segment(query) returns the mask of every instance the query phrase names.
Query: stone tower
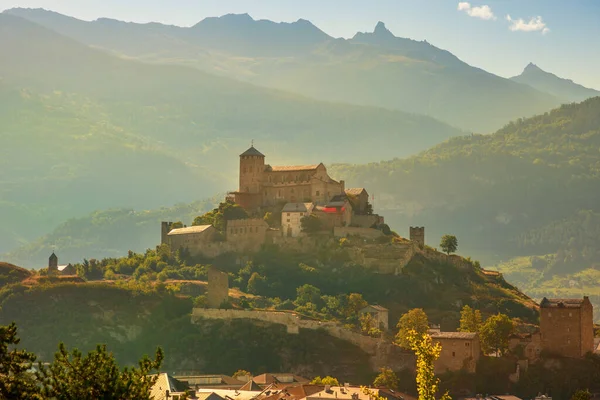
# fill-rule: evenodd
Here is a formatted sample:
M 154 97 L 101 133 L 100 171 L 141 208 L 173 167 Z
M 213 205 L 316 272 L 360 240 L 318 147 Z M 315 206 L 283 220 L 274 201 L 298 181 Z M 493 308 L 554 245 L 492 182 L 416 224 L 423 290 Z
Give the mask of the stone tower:
M 265 156 L 252 146 L 250 148 L 240 155 L 239 189 L 239 192 L 251 193 L 256 194 L 260 193 L 260 183 L 265 167 Z
M 410 240 L 417 243 L 420 247 L 424 247 L 425 245 L 425 228 L 423 227 L 410 227 Z
M 224 272 L 220 271 L 213 267 L 210 267 L 208 271 L 208 279 L 207 302 L 209 308 L 219 308 L 224 303 L 228 302 L 229 298 L 228 293 L 228 274 Z
M 171 227 L 173 223 L 172 222 L 168 222 L 162 221 L 161 224 L 161 244 L 170 244 L 168 240 L 168 234 L 170 231 Z
M 544 298 L 540 303 L 540 328 L 542 349 L 565 357 L 579 358 L 594 350 L 593 306 L 586 295 L 583 299 L 552 299 Z
M 58 271 L 58 258 L 55 254 L 54 251 L 49 258 L 48 267 L 48 272 L 50 272 L 54 273 Z

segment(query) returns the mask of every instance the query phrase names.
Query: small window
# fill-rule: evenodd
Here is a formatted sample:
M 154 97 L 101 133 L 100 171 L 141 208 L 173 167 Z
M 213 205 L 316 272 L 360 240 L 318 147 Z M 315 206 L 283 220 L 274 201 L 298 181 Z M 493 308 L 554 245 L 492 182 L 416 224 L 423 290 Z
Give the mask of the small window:
M 452 352 L 452 357 L 455 357 L 455 352 Z
M 290 215 L 290 213 L 287 213 L 288 218 Z
M 469 347 L 470 343 L 469 342 L 465 342 L 465 347 Z
M 288 224 L 290 221 L 290 219 L 287 219 Z
M 249 172 L 252 173 L 253 171 L 253 167 L 249 167 Z

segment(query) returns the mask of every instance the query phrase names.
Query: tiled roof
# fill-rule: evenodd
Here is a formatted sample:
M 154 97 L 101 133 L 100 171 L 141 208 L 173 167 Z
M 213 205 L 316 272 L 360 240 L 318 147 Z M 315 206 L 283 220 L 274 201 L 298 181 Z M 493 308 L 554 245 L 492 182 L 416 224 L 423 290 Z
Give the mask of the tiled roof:
M 249 380 L 247 383 L 242 386 L 239 390 L 246 391 L 262 391 L 262 389 L 257 383 L 252 380 Z
M 549 299 L 544 297 L 540 304 L 540 307 L 545 308 L 581 308 L 585 300 L 583 299 Z
M 253 146 L 250 147 L 250 148 L 241 154 L 239 155 L 242 156 L 260 156 L 264 157 L 264 155 Z
M 477 333 L 469 332 L 436 332 L 429 335 L 433 338 L 444 339 L 462 339 L 469 340 L 474 339 L 477 335 Z
M 189 389 L 189 385 L 174 378 L 165 373 L 160 373 L 157 380 L 150 390 L 150 397 L 156 400 L 166 400 L 166 393 L 167 389 L 170 393 L 180 393 L 184 392 Z
M 211 225 L 199 225 L 197 226 L 193 226 L 181 228 L 174 229 L 169 232 L 168 234 L 169 236 L 174 235 L 190 234 L 195 233 L 201 233 L 208 229 L 209 228 L 213 226 Z
M 289 172 L 296 171 L 312 171 L 317 169 L 321 164 L 314 164 L 312 165 L 308 165 L 286 166 L 270 166 L 270 171 L 276 172 L 280 172 L 289 171 Z
M 378 305 L 369 305 L 365 307 L 360 311 L 363 311 L 369 309 L 374 309 L 378 311 L 388 311 L 388 309 L 382 306 Z
M 313 209 L 313 204 L 309 202 L 305 203 L 286 203 L 282 210 L 282 212 L 308 212 L 312 207 Z
M 366 189 L 362 188 L 349 188 L 345 190 L 346 193 L 352 195 L 360 195 L 364 190 L 366 193 Z

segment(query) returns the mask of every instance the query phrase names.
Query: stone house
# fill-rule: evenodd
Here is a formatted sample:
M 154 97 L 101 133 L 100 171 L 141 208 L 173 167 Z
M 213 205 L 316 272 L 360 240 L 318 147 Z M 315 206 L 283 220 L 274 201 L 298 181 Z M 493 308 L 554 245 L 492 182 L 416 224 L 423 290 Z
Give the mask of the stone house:
M 365 188 L 350 188 L 345 190 L 345 193 L 350 200 L 353 206 L 354 212 L 358 215 L 363 215 L 367 213 L 367 207 L 369 203 L 369 195 Z
M 300 236 L 302 229 L 301 222 L 302 218 L 311 214 L 314 208 L 314 204 L 309 202 L 307 203 L 287 203 L 282 210 L 281 224 L 283 235 L 290 237 L 296 237 Z
M 195 226 L 173 229 L 169 231 L 163 243 L 167 243 L 170 247 L 172 251 L 187 248 L 192 256 L 201 255 L 207 244 L 213 242 L 218 237 L 219 233 L 212 225 L 198 225 L 200 226 Z M 163 231 L 164 229 L 164 224 L 169 224 L 163 221 Z
M 248 210 L 254 210 L 262 207 L 275 205 L 282 202 L 288 203 L 305 202 L 323 203 L 329 201 L 333 196 L 344 193 L 344 181 L 337 182 L 328 175 L 326 167 L 322 163 L 310 165 L 290 166 L 272 166 L 265 163 L 265 156 L 253 146 L 240 155 L 239 176 L 239 189 L 232 193 L 235 202 Z
M 512 334 L 509 339 L 509 350 L 513 353 L 522 353 L 522 357 L 523 357 L 532 362 L 538 359 L 540 355 L 542 347 L 541 344 L 541 335 L 539 331 L 534 333 L 526 334 Z
M 594 351 L 593 307 L 587 296 L 582 299 L 553 299 L 543 298 L 540 304 L 540 321 L 541 347 L 543 351 L 567 357 L 578 358 L 583 357 L 586 353 Z
M 377 323 L 377 327 L 383 331 L 387 331 L 389 328 L 389 313 L 388 309 L 379 305 L 369 305 L 359 311 L 360 315 L 366 314 L 370 314 L 373 319 Z
M 319 205 L 314 208 L 313 213 L 322 220 L 325 229 L 332 229 L 335 227 L 343 227 L 350 226 L 351 224 L 353 212 L 350 202 L 344 197 L 340 196 L 336 196 L 331 201 L 327 202 L 323 205 Z
M 465 370 L 470 373 L 474 373 L 476 369 L 476 365 L 481 355 L 479 338 L 477 333 L 465 332 L 443 332 L 439 331 L 430 331 L 430 335 L 434 342 L 440 343 L 442 347 L 440 356 L 436 362 L 434 367 L 435 373 L 443 373 L 447 371 L 454 371 Z

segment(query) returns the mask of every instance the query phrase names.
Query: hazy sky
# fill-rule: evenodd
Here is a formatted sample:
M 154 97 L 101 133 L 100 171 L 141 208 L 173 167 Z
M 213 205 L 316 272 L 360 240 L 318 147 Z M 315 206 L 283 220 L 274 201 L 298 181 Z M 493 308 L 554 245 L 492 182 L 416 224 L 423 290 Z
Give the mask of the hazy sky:
M 378 21 L 383 21 L 395 35 L 420 40 L 424 39 L 437 46 L 448 50 L 470 64 L 506 77 L 519 74 L 528 62 L 533 62 L 543 69 L 585 85 L 600 89 L 600 0 L 495 0 L 462 2 L 451 0 L 19 0 L 0 0 L 0 9 L 19 7 L 45 8 L 86 20 L 104 17 L 137 22 L 154 21 L 183 26 L 189 26 L 208 16 L 218 16 L 228 13 L 248 13 L 256 19 L 268 19 L 276 21 L 294 21 L 300 18 L 308 19 L 324 31 L 335 37 L 351 37 L 358 31 L 372 31 Z

